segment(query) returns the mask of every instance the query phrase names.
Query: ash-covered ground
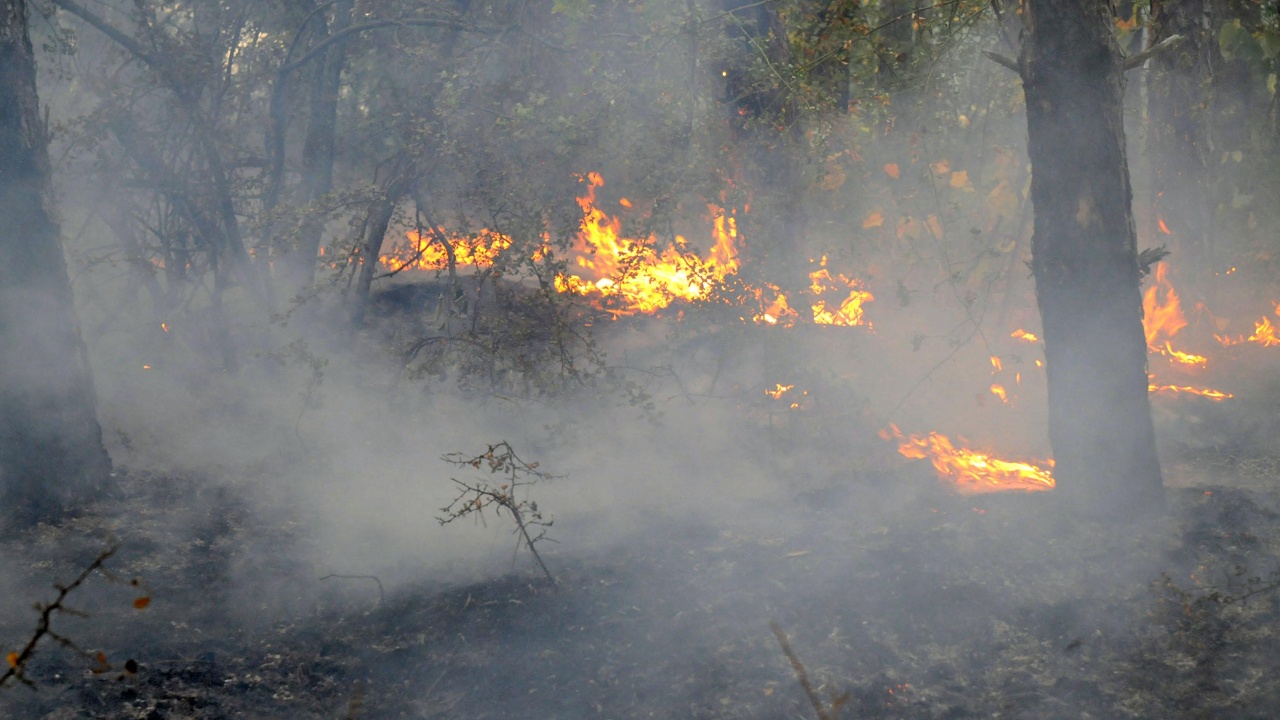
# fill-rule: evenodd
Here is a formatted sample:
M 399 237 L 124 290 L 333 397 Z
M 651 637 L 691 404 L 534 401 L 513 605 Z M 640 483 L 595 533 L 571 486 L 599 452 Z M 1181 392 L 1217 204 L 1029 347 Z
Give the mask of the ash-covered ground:
M 1280 714 L 1276 639 L 1280 558 L 1280 457 L 1267 446 L 1274 392 L 1261 372 L 1233 401 L 1154 397 L 1168 490 L 1167 513 L 1107 526 L 1063 513 L 1050 493 L 957 495 L 922 461 L 908 461 L 874 434 L 895 402 L 918 430 L 932 413 L 946 432 L 984 433 L 1024 450 L 1036 427 L 1014 411 L 1036 403 L 1029 378 L 1013 406 L 980 400 L 990 379 L 986 347 L 969 347 L 932 372 L 941 351 L 889 362 L 876 344 L 911 343 L 907 331 L 795 332 L 773 346 L 758 334 L 705 336 L 639 322 L 612 326 L 611 363 L 627 372 L 574 401 L 424 390 L 416 379 L 343 395 L 341 368 L 330 368 L 321 404 L 289 395 L 226 393 L 116 447 L 118 492 L 76 519 L 0 546 L 6 578 L 0 636 L 8 653 L 31 633 L 39 617 L 29 604 L 53 597 L 52 583 L 71 579 L 112 542 L 121 548 L 66 604 L 86 615 L 57 614 L 53 628 L 85 652 L 46 642 L 27 669 L 34 686 L 0 690 L 0 712 L 23 718 L 512 718 L 741 718 L 820 717 L 864 718 L 1275 717 Z M 505 515 L 439 526 L 440 509 L 456 496 L 450 477 L 486 479 L 486 471 L 439 461 L 446 452 L 477 453 L 502 438 L 552 476 L 526 491 L 554 524 L 538 548 L 558 582 L 544 579 Z M 245 412 L 271 403 L 304 409 L 280 428 L 279 414 Z M 771 628 L 784 632 L 812 696 Z M 780 398 L 763 392 L 784 381 L 797 386 Z M 683 358 L 683 368 L 658 372 L 671 355 Z M 909 394 L 911 374 L 927 378 Z

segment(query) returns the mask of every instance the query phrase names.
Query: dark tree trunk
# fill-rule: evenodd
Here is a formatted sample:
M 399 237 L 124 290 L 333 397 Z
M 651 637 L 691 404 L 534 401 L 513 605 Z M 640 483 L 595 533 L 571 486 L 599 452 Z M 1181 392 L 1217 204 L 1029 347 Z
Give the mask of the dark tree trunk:
M 57 517 L 100 492 L 109 480 L 111 465 L 103 446 L 90 370 L 80 336 L 71 287 L 57 227 L 46 206 L 50 173 L 46 137 L 39 115 L 34 56 L 27 30 L 26 0 L 0 0 L 0 511 L 9 519 L 24 523 Z
M 1028 117 L 1028 148 L 1032 166 L 1031 198 L 1034 206 L 1033 269 L 1044 333 L 1048 387 L 1049 427 L 1059 491 L 1070 504 L 1093 514 L 1125 516 L 1162 506 L 1163 491 L 1148 397 L 1147 353 L 1142 324 L 1136 240 L 1123 128 L 1124 59 L 1112 35 L 1113 20 L 1107 0 L 1031 0 L 1023 7 L 1026 26 L 1020 60 Z
M 1211 155 L 1210 124 L 1212 60 L 1218 57 L 1216 37 L 1207 25 L 1204 0 L 1165 0 L 1151 5 L 1155 41 L 1177 34 L 1186 38 L 1181 44 L 1152 58 L 1148 84 L 1148 120 L 1147 148 L 1152 170 L 1152 206 L 1156 212 L 1150 236 L 1173 247 L 1186 284 L 1179 284 L 1194 297 L 1204 297 L 1204 282 L 1213 272 L 1212 243 L 1213 204 L 1207 160 Z
M 302 225 L 298 244 L 285 255 L 284 266 L 289 287 L 295 294 L 306 295 L 314 281 L 317 260 L 324 227 L 324 215 L 312 206 L 331 191 L 336 143 L 338 98 L 341 85 L 341 74 L 346 62 L 346 42 L 340 41 L 328 46 L 310 65 L 310 102 L 307 131 L 302 152 L 302 182 L 300 203 L 305 208 L 312 207 L 311 215 Z M 317 44 L 350 26 L 353 1 L 345 0 L 336 4 L 334 21 L 331 26 L 321 18 L 322 30 L 317 36 Z
M 350 302 L 350 317 L 353 324 L 358 325 L 363 322 L 383 243 L 398 203 L 410 194 L 418 178 L 413 162 L 403 157 L 396 159 L 395 166 L 383 192 L 371 205 L 364 224 L 364 237 L 359 248 L 360 264 L 356 281 L 355 293 Z

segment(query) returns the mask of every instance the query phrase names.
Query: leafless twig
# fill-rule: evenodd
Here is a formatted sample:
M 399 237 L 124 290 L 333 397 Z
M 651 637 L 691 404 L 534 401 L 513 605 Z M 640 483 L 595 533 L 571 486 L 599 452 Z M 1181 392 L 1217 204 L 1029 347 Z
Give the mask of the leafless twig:
M 831 692 L 830 706 L 820 698 L 808 676 L 806 669 L 792 648 L 786 635 L 779 625 L 775 622 L 771 622 L 770 627 L 790 663 L 805 694 L 814 709 L 818 720 L 838 720 L 841 708 L 850 700 L 850 694 L 846 692 L 838 696 Z
M 535 501 L 517 498 L 517 492 L 522 488 L 527 488 L 541 480 L 555 477 L 538 470 L 538 463 L 527 463 L 520 459 L 506 441 L 489 446 L 485 453 L 471 458 L 454 452 L 442 459 L 458 467 L 468 466 L 477 469 L 487 466 L 491 474 L 499 474 L 503 480 L 496 487 L 484 480 L 466 481 L 450 478 L 462 490 L 452 503 L 441 509 L 442 515 L 436 518 L 443 525 L 473 514 L 483 520 L 482 510 L 492 507 L 499 515 L 504 509 L 511 515 L 517 527 L 516 531 L 551 584 L 555 586 L 557 581 L 546 565 L 536 547 L 537 543 L 546 538 L 546 531 L 553 525 L 553 520 L 544 518 Z
M 5 658 L 8 668 L 0 678 L 0 687 L 12 679 L 34 689 L 35 685 L 25 674 L 27 663 L 34 655 L 38 645 L 46 636 L 64 647 L 95 660 L 100 669 L 107 669 L 106 657 L 101 653 L 92 653 L 79 647 L 69 638 L 51 629 L 55 614 L 62 613 L 84 617 L 83 612 L 67 607 L 64 603 L 67 597 L 78 588 L 95 572 L 101 572 L 110 579 L 114 579 L 104 568 L 104 564 L 117 552 L 120 546 L 114 544 L 103 550 L 69 585 L 55 584 L 57 595 L 51 603 L 38 603 L 34 606 L 40 614 L 38 622 L 31 635 L 20 650 L 8 653 Z M 151 602 L 149 596 L 143 596 L 134 600 L 134 608 L 143 609 Z M 141 581 L 133 580 L 129 583 L 137 587 Z M 131 659 L 126 666 L 134 663 Z

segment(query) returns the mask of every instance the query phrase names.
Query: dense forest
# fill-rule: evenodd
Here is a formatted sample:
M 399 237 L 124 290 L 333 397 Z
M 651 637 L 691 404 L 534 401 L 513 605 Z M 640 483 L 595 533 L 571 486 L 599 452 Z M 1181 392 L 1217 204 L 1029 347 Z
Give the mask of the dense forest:
M 1280 710 L 1276 634 L 1280 603 L 1280 418 L 1280 256 L 1280 9 L 1266 0 L 436 0 L 0 0 L 0 570 L 0 713 L 27 718 L 418 717 L 640 718 L 1276 717 Z

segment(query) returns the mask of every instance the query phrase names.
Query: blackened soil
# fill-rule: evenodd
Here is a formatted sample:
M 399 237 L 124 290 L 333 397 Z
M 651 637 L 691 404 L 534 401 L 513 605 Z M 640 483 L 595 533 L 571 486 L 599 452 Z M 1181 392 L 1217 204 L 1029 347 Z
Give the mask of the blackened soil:
M 820 704 L 840 703 L 845 718 L 1280 717 L 1279 593 L 1273 588 L 1280 552 L 1275 492 L 1210 485 L 1171 491 L 1170 516 L 1114 528 L 1054 515 L 1047 496 L 957 497 L 926 489 L 891 511 L 875 509 L 874 491 L 817 504 L 803 530 L 767 538 L 671 519 L 656 521 L 646 534 L 584 556 L 562 546 L 546 550 L 558 587 L 532 574 L 515 574 L 469 585 L 424 584 L 393 589 L 382 599 L 372 579 L 332 579 L 351 584 L 340 602 L 322 594 L 332 588 L 276 550 L 303 541 L 296 530 L 268 526 L 227 488 L 190 479 L 121 473 L 122 496 L 83 519 L 2 549 L 6 567 L 18 569 L 10 584 L 35 600 L 54 578 L 71 578 L 96 552 L 109 532 L 124 542 L 111 564 L 117 583 L 97 577 L 73 596 L 88 618 L 59 618 L 62 633 L 107 662 L 47 643 L 27 671 L 36 688 L 0 687 L 0 716 L 20 718 L 779 718 L 817 715 L 769 626 L 781 627 Z M 14 602 L 0 624 L 6 653 L 31 632 L 37 615 Z M 310 607 L 284 610 L 272 598 L 318 595 Z M 175 522 L 189 529 L 182 543 L 169 541 Z M 145 611 L 131 606 L 139 595 L 152 598 Z

